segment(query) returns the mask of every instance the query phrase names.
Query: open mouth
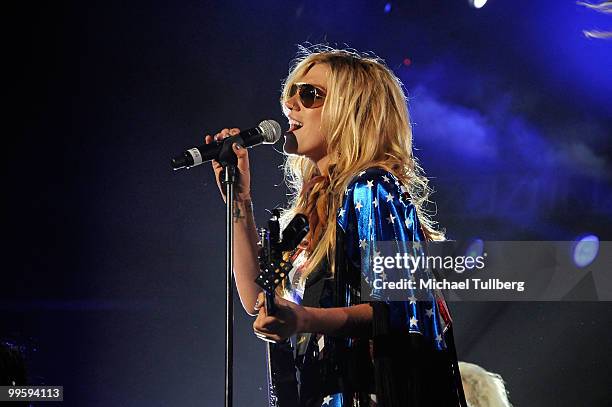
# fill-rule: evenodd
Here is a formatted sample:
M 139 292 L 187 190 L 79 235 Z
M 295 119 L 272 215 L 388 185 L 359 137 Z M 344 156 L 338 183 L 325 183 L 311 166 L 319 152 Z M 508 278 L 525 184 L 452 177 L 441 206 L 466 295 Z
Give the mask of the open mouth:
M 303 123 L 300 122 L 292 119 L 290 119 L 289 122 L 289 130 L 288 128 L 287 132 L 293 132 L 303 127 Z

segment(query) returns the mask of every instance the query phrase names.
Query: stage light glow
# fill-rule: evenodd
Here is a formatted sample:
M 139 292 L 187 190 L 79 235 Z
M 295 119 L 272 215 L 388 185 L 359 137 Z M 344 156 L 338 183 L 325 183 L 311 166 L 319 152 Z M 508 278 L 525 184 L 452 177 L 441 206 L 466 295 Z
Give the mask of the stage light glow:
M 469 0 L 470 5 L 471 5 L 475 8 L 479 9 L 483 7 L 487 2 L 487 0 Z
M 573 260 L 576 265 L 581 268 L 585 267 L 592 263 L 598 255 L 599 247 L 599 238 L 594 235 L 587 235 L 577 239 L 576 243 L 573 248 Z
M 484 242 L 482 239 L 476 238 L 469 245 L 466 250 L 465 256 L 475 257 L 482 256 L 484 252 Z
M 385 13 L 389 13 L 390 12 L 392 8 L 392 4 L 390 2 L 385 4 L 384 11 Z

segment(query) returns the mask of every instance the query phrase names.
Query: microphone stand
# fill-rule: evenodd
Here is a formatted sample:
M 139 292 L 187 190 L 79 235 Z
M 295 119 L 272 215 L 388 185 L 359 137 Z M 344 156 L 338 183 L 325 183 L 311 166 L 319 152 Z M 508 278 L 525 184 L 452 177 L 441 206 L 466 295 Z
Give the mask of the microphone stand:
M 219 178 L 220 183 L 225 187 L 226 207 L 226 296 L 225 349 L 225 407 L 232 407 L 233 401 L 233 291 L 232 283 L 233 263 L 233 244 L 234 226 L 233 222 L 234 210 L 234 190 L 238 178 L 237 165 L 238 160 L 232 148 L 233 143 L 237 143 L 242 147 L 256 145 L 260 143 L 272 144 L 280 138 L 281 132 L 280 125 L 272 120 L 263 120 L 257 128 L 247 130 L 225 139 L 220 148 L 217 160 L 223 168 Z M 171 160 L 172 169 L 188 168 L 197 165 L 214 158 L 213 156 L 218 147 L 214 145 L 212 149 L 205 147 L 191 149 L 176 157 Z
M 233 271 L 233 244 L 234 226 L 233 222 L 234 206 L 234 189 L 237 179 L 237 158 L 231 147 L 231 143 L 224 143 L 219 155 L 219 163 L 222 165 L 223 169 L 220 175 L 221 183 L 225 186 L 226 206 L 226 300 L 225 309 L 226 313 L 225 330 L 225 407 L 233 407 L 233 299 L 232 275 Z

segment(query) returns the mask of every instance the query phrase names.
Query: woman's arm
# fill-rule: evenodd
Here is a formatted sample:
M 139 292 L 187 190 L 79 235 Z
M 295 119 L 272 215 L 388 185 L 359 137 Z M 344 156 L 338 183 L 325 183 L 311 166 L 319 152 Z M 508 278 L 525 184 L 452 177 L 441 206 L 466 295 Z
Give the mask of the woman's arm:
M 233 220 L 234 224 L 234 275 L 237 289 L 243 307 L 248 314 L 253 316 L 257 314 L 254 307 L 258 294 L 263 290 L 254 282 L 259 273 L 258 252 L 259 248 L 258 243 L 259 238 L 254 220 L 252 202 L 250 198 L 235 201 Z
M 348 337 L 371 336 L 373 311 L 370 304 L 362 304 L 348 307 L 328 308 L 322 308 L 304 307 L 281 298 L 275 297 L 276 313 L 272 316 L 267 316 L 265 308 L 265 297 L 262 292 L 258 297 L 256 309 L 260 312 L 253 324 L 255 334 L 262 339 L 270 339 L 274 341 L 281 341 L 297 333 L 320 333 L 332 336 L 344 336 Z
M 235 143 L 231 146 L 237 158 L 238 180 L 235 193 L 233 220 L 234 224 L 234 235 L 233 239 L 234 249 L 234 266 L 233 270 L 237 288 L 242 305 L 249 315 L 254 315 L 254 305 L 258 294 L 261 290 L 255 282 L 259 272 L 258 255 L 258 236 L 254 219 L 250 191 L 250 167 L 247 149 Z M 240 129 L 236 128 L 229 129 L 225 128 L 214 136 L 206 135 L 205 140 L 207 145 L 215 140 L 220 141 L 231 135 L 236 135 L 240 133 Z M 225 186 L 221 184 L 220 179 L 222 168 L 221 164 L 213 159 L 212 165 L 216 182 L 224 201 L 226 201 L 225 193 Z
M 326 334 L 332 336 L 344 336 L 348 337 L 371 336 L 373 311 L 370 304 L 361 304 L 353 306 L 334 308 L 320 308 L 304 307 L 304 314 L 302 318 L 302 325 L 297 332 L 309 332 Z

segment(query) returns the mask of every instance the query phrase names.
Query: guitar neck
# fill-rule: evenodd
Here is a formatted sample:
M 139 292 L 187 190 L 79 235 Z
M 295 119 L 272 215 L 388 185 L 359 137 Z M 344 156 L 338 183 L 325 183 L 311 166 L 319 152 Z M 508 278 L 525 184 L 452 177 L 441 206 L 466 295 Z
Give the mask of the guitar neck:
M 267 315 L 271 316 L 275 314 L 276 310 L 275 301 L 274 303 L 275 295 L 274 291 L 265 291 L 266 300 L 265 302 L 265 306 Z

